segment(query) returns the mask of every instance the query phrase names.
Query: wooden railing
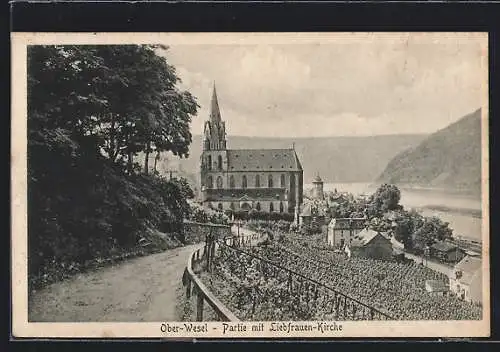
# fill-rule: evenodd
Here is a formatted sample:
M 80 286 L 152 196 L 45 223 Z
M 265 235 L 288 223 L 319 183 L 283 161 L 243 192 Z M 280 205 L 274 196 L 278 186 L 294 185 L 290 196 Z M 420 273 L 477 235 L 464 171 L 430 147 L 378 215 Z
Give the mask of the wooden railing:
M 197 249 L 189 258 L 185 272 L 184 271 L 183 283 L 186 289 L 186 298 L 190 301 L 192 294 L 196 295 L 196 321 L 203 321 L 204 315 L 204 308 L 205 302 L 213 309 L 219 321 L 240 321 L 220 300 L 215 297 L 196 274 L 193 269 L 193 265 L 201 266 L 203 260 L 210 264 L 210 257 L 214 255 L 215 247 L 205 245 L 205 247 Z M 207 269 L 209 270 L 209 265 L 207 265 Z

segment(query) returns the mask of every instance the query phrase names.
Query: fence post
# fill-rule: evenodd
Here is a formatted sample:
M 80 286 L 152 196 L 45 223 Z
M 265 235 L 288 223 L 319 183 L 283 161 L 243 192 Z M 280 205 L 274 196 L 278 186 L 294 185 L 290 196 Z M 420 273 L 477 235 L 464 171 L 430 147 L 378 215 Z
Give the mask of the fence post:
M 187 279 L 186 290 L 186 295 L 187 299 L 190 299 L 191 295 L 191 282 L 190 278 Z
M 348 297 L 344 296 L 344 300 L 343 315 L 343 319 L 346 319 L 347 313 L 347 298 Z
M 203 312 L 204 298 L 202 293 L 200 292 L 202 291 L 198 291 L 197 296 L 197 310 L 196 308 L 197 321 L 199 322 L 203 321 Z
M 252 292 L 252 318 L 255 313 L 256 301 L 256 291 L 255 287 L 253 287 Z

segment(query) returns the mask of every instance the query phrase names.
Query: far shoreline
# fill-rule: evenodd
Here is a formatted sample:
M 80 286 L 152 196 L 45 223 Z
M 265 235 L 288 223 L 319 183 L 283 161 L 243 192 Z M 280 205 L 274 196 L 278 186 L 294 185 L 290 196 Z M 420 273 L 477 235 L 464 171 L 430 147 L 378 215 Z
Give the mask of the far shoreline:
M 453 195 L 460 196 L 477 200 L 481 200 L 481 195 L 474 191 L 466 189 L 460 189 L 439 187 L 419 186 L 420 185 L 403 184 L 391 183 L 397 186 L 401 190 L 423 192 L 440 192 L 449 195 Z M 377 183 L 371 183 L 369 187 L 377 187 L 380 185 L 389 182 L 381 182 Z
M 462 208 L 458 207 L 452 207 L 441 205 L 424 205 L 426 206 L 418 207 L 414 207 L 415 209 L 420 211 L 423 210 L 437 211 L 440 212 L 460 215 L 469 216 L 481 219 L 482 217 L 482 211 L 479 209 Z

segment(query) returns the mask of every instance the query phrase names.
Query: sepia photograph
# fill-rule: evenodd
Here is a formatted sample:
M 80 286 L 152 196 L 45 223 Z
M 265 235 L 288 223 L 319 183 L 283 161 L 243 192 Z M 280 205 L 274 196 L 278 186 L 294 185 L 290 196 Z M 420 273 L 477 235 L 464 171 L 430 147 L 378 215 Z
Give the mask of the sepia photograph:
M 12 273 L 13 335 L 21 337 L 161 337 L 165 338 L 416 337 L 475 337 L 490 336 L 488 161 L 488 38 L 486 33 L 361 33 L 149 33 L 13 33 L 12 202 Z

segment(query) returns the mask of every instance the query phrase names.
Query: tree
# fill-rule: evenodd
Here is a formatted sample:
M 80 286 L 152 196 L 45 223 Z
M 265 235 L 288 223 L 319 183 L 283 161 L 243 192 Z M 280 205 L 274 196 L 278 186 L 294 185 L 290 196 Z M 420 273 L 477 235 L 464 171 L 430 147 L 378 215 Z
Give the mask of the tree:
M 166 62 L 165 58 L 157 55 L 157 50 L 166 50 L 166 47 L 149 45 L 120 45 L 112 46 L 101 45 L 97 46 L 34 46 L 29 48 L 28 68 L 29 76 L 29 117 L 38 126 L 50 130 L 58 128 L 67 130 L 75 136 L 86 137 L 92 136 L 99 150 L 113 162 L 126 163 L 132 172 L 133 156 L 142 151 L 146 154 L 144 170 L 147 174 L 149 154 L 154 150 L 158 152 L 169 151 L 178 156 L 187 156 L 192 137 L 189 128 L 191 116 L 195 114 L 198 106 L 190 93 L 179 91 L 175 86 L 180 80 L 175 74 L 175 69 Z
M 183 180 L 168 181 L 155 175 L 146 175 L 148 168 L 135 164 L 134 157 L 139 152 L 147 154 L 153 151 L 170 151 L 175 155 L 187 157 L 191 140 L 189 124 L 198 107 L 194 98 L 187 92 L 180 91 L 175 87 L 179 81 L 174 70 L 158 52 L 165 47 L 146 45 L 101 45 L 97 46 L 28 46 L 28 182 L 29 211 L 28 215 L 30 273 L 46 263 L 68 259 L 83 261 L 106 251 L 118 241 L 122 245 L 134 244 L 138 233 L 148 226 L 155 227 L 168 223 L 178 227 L 188 210 L 186 199 L 193 195 Z
M 413 210 L 411 211 L 404 211 L 400 213 L 396 220 L 396 227 L 394 233 L 395 239 L 400 242 L 403 243 L 406 249 L 411 249 L 414 247 L 413 236 L 416 230 L 422 226 L 423 222 L 423 216 Z
M 386 184 L 382 184 L 371 197 L 368 207 L 368 212 L 373 215 L 377 215 L 379 216 L 390 210 L 398 210 L 402 208 L 399 203 L 401 197 L 401 193 L 397 186 Z
M 441 241 L 452 238 L 452 231 L 449 227 L 448 223 L 443 221 L 437 217 L 433 216 L 434 217 L 423 217 L 419 227 L 417 228 L 413 234 L 413 239 L 414 247 L 419 249 L 423 249 L 427 246 L 431 246 L 433 244 L 438 241 Z

